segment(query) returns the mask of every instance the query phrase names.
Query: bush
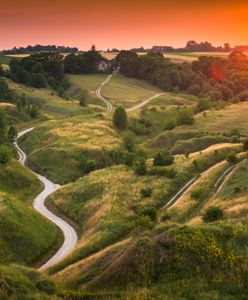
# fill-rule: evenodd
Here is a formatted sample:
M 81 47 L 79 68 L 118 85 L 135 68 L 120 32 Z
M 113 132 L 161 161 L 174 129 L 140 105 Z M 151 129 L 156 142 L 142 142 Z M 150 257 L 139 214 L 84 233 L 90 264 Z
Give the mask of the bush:
M 8 131 L 8 136 L 10 141 L 13 141 L 17 135 L 18 133 L 16 127 L 12 126 L 11 125 Z
M 170 220 L 171 217 L 168 211 L 164 211 L 161 216 L 161 221 L 165 222 L 166 221 Z
M 178 126 L 183 125 L 190 125 L 194 124 L 194 117 L 192 109 L 186 108 L 182 108 L 184 109 L 179 110 L 177 117 L 177 124 Z
M 96 170 L 97 166 L 96 161 L 94 160 L 88 160 L 85 167 L 85 173 L 88 174 L 93 171 Z
M 149 217 L 152 222 L 156 222 L 157 220 L 157 210 L 154 208 L 148 207 L 150 208 L 146 208 L 141 211 L 140 215 L 142 216 Z
M 146 187 L 148 188 L 142 188 L 140 192 L 140 193 L 143 198 L 147 198 L 151 196 L 152 194 L 152 188 Z
M 6 145 L 1 145 L 0 148 L 0 163 L 3 164 L 7 164 L 10 160 L 12 156 L 12 153 L 10 148 Z
M 155 155 L 154 160 L 153 162 L 154 166 L 167 166 L 172 164 L 174 160 L 174 157 L 167 151 L 163 151 L 165 152 L 159 152 Z
M 136 163 L 135 170 L 135 174 L 140 176 L 144 176 L 145 175 L 147 171 L 146 160 L 143 158 L 139 159 Z
M 194 190 L 191 192 L 191 197 L 195 199 L 200 199 L 204 198 L 205 194 L 205 190 L 203 188 L 199 188 Z
M 230 152 L 227 156 L 226 160 L 230 163 L 233 164 L 237 163 L 238 159 L 235 153 L 234 152 Z
M 128 124 L 127 123 L 127 115 L 125 109 L 122 107 L 117 107 L 114 113 L 113 118 L 113 123 L 114 127 L 120 130 L 122 130 L 126 129 Z
M 46 279 L 41 279 L 43 280 L 39 280 L 36 284 L 37 289 L 50 295 L 54 294 L 56 289 L 55 286 L 54 282 Z
M 175 168 L 161 167 L 152 167 L 149 172 L 150 175 L 155 176 L 162 176 L 173 179 L 173 177 L 174 179 L 177 173 L 174 169 Z
M 134 152 L 135 150 L 135 144 L 133 135 L 129 133 L 130 134 L 125 135 L 123 141 L 123 146 L 130 152 Z
M 89 98 L 89 94 L 87 90 L 82 90 L 79 96 L 79 102 L 80 106 L 84 107 L 85 106 L 87 105 L 87 99 Z
M 203 221 L 207 223 L 209 222 L 213 222 L 218 220 L 223 219 L 224 215 L 223 210 L 221 208 L 217 207 L 213 207 L 215 206 L 208 208 L 203 216 Z

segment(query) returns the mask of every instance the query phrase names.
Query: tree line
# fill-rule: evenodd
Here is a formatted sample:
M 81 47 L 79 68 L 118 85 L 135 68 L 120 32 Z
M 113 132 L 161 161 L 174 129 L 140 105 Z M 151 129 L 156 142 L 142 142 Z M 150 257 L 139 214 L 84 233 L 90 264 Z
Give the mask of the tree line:
M 125 75 L 131 77 L 146 80 L 157 86 L 163 90 L 169 92 L 184 92 L 201 97 L 206 97 L 215 100 L 224 100 L 235 99 L 240 101 L 244 101 L 248 99 L 248 57 L 240 52 L 236 51 L 230 54 L 227 59 L 218 57 L 200 57 L 199 60 L 192 62 L 191 64 L 187 63 L 177 64 L 166 58 L 160 53 L 154 53 L 150 52 L 145 55 L 139 56 L 134 52 L 130 51 L 121 51 L 117 56 L 114 63 L 120 68 L 120 72 Z
M 38 45 L 40 44 L 33 46 L 30 45 L 26 47 L 18 47 L 20 48 L 15 47 L 11 49 L 5 50 L 2 51 L 2 54 L 27 54 L 43 52 L 51 52 L 70 53 L 75 53 L 79 51 L 79 49 L 75 47 L 70 47 L 51 45 Z

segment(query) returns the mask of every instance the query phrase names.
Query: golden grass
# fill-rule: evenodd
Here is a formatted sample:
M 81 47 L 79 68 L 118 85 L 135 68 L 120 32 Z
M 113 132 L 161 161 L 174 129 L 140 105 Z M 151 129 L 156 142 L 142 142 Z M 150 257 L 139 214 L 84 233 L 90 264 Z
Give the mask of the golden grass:
M 109 149 L 117 148 L 121 144 L 121 140 L 119 136 L 114 129 L 110 127 L 110 122 L 103 120 L 81 120 L 77 118 L 73 118 L 66 121 L 58 122 L 60 123 L 55 122 L 51 129 L 46 133 L 48 140 L 52 141 L 56 141 L 56 143 L 61 143 L 70 147 L 82 148 L 89 150 L 101 150 L 102 148 Z
M 0 107 L 14 107 L 15 105 L 11 103 L 6 103 L 8 102 L 4 103 L 6 102 L 0 102 Z
M 132 238 L 128 238 L 113 244 L 109 246 L 86 258 L 69 266 L 61 271 L 52 276 L 52 278 L 56 280 L 59 284 L 63 284 L 65 277 L 67 282 L 83 274 L 89 266 L 97 260 L 100 259 L 110 252 L 116 251 L 122 248 L 127 246 L 132 240 Z
M 216 133 L 221 132 L 225 132 L 229 131 L 233 129 L 239 129 L 243 133 L 248 133 L 248 124 L 247 120 L 248 110 L 248 102 L 239 103 L 227 106 L 220 110 L 213 110 L 198 114 L 196 117 L 196 122 L 195 127 L 211 132 L 215 132 Z
M 193 199 L 191 196 L 191 192 L 195 189 L 202 186 L 202 185 L 206 185 L 206 184 L 212 176 L 214 176 L 219 173 L 219 171 L 224 169 L 228 164 L 226 161 L 221 161 L 223 162 L 218 163 L 206 171 L 202 173 L 198 180 L 196 180 L 194 184 L 180 197 L 174 206 L 169 209 L 171 211 L 176 209 L 182 214 L 188 211 L 195 205 L 196 201 L 200 201 L 199 200 Z
M 219 150 L 225 148 L 233 148 L 240 147 L 243 145 L 240 143 L 235 144 L 231 143 L 218 143 L 220 144 L 215 144 L 201 151 L 195 152 L 190 154 L 189 157 L 192 158 L 198 155 L 207 153 L 212 152 L 216 150 Z

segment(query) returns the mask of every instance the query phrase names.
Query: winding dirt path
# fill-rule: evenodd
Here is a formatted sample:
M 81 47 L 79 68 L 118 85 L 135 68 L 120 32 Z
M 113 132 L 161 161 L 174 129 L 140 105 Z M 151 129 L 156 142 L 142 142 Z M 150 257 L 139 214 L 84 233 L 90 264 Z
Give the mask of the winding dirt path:
M 39 269 L 39 271 L 43 271 L 52 266 L 58 263 L 66 257 L 72 250 L 77 243 L 78 237 L 76 232 L 73 227 L 56 215 L 47 209 L 45 205 L 45 201 L 47 197 L 59 189 L 61 186 L 52 182 L 45 177 L 41 175 L 36 173 L 30 169 L 32 173 L 36 175 L 41 182 L 43 183 L 44 187 L 43 191 L 35 198 L 33 204 L 33 208 L 45 217 L 55 224 L 62 230 L 64 237 L 64 243 L 56 253 L 43 265 Z M 19 156 L 19 162 L 24 166 L 27 160 L 27 156 L 23 150 L 19 147 L 18 143 L 18 139 L 31 131 L 35 128 L 30 128 L 19 133 L 14 143 L 14 144 L 17 149 Z M 32 224 L 29 225 L 32 226 Z
M 107 76 L 106 80 L 102 82 L 99 86 L 96 91 L 96 95 L 100 100 L 106 104 L 107 108 L 107 112 L 112 112 L 113 108 L 112 104 L 105 98 L 103 97 L 101 93 L 102 89 L 104 86 L 105 85 L 111 80 L 112 76 L 114 76 L 114 74 L 111 74 Z
M 153 100 L 165 94 L 166 93 L 161 93 L 157 94 L 143 101 L 137 105 L 131 108 L 125 110 L 128 112 L 129 112 L 139 109 L 143 107 Z

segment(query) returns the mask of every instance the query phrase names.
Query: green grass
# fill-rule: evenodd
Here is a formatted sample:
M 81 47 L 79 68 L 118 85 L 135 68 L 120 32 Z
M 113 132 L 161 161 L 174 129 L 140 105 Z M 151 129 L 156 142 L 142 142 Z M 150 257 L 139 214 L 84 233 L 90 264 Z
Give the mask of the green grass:
M 21 139 L 20 143 L 28 154 L 29 158 L 29 162 L 34 169 L 59 183 L 66 183 L 73 181 L 81 176 L 81 172 L 75 159 L 77 152 L 87 150 L 92 158 L 98 157 L 103 148 L 107 150 L 117 148 L 121 142 L 119 135 L 111 127 L 111 123 L 100 116 L 92 113 L 85 113 L 84 115 L 71 118 L 55 120 L 51 120 L 36 128 L 26 136 Z
M 238 168 L 229 179 L 226 183 L 221 192 L 219 196 L 220 197 L 227 200 L 231 200 L 231 199 L 244 196 L 247 194 L 248 182 L 248 162 L 247 160 L 240 164 Z
M 0 252 L 0 263 L 8 263 L 12 262 L 30 265 L 38 263 L 42 258 L 58 241 L 60 234 L 56 226 L 51 223 L 35 211 L 30 207 L 31 203 L 43 187 L 39 180 L 26 168 L 19 164 L 16 160 L 12 159 L 8 164 L 1 165 L 0 172 L 0 231 L 0 241 L 1 245 Z
M 58 230 L 56 226 L 52 224 L 24 203 L 5 193 L 1 192 L 0 195 L 0 214 L 1 218 L 0 235 L 1 248 L 0 251 L 0 263 L 8 263 L 13 262 L 28 265 L 36 264 L 48 250 L 57 242 L 58 234 Z
M 85 89 L 89 91 L 90 92 L 95 92 L 98 86 L 106 79 L 107 75 L 103 74 L 88 74 L 86 75 L 68 75 L 68 77 L 72 85 L 69 89 L 68 91 L 68 95 L 74 96 L 77 95 L 80 90 L 84 90 Z
M 26 268 L 22 266 L 14 265 L 5 266 L 0 264 L 0 276 L 1 288 L 0 295 L 1 299 L 8 299 L 12 300 L 21 299 L 41 299 L 39 300 L 45 299 L 49 300 L 50 299 L 60 299 L 55 296 L 56 289 L 53 284 L 50 280 L 34 270 Z M 45 288 L 45 285 L 51 287 L 51 289 Z
M 35 198 L 39 191 L 41 191 L 43 187 L 41 183 L 36 176 L 31 173 L 28 169 L 24 167 L 13 158 L 7 165 L 1 165 L 0 172 L 0 191 L 7 193 L 12 196 L 24 202 L 28 203 Z
M 12 57 L 5 55 L 0 54 L 0 64 L 8 65 L 12 59 L 14 57 Z M 16 59 L 18 59 L 17 57 Z
M 103 95 L 112 102 L 117 105 L 122 105 L 127 108 L 135 105 L 158 93 L 162 93 L 162 91 L 150 84 L 145 81 L 136 79 L 129 78 L 122 75 L 114 75 L 108 83 L 103 87 L 102 92 Z

